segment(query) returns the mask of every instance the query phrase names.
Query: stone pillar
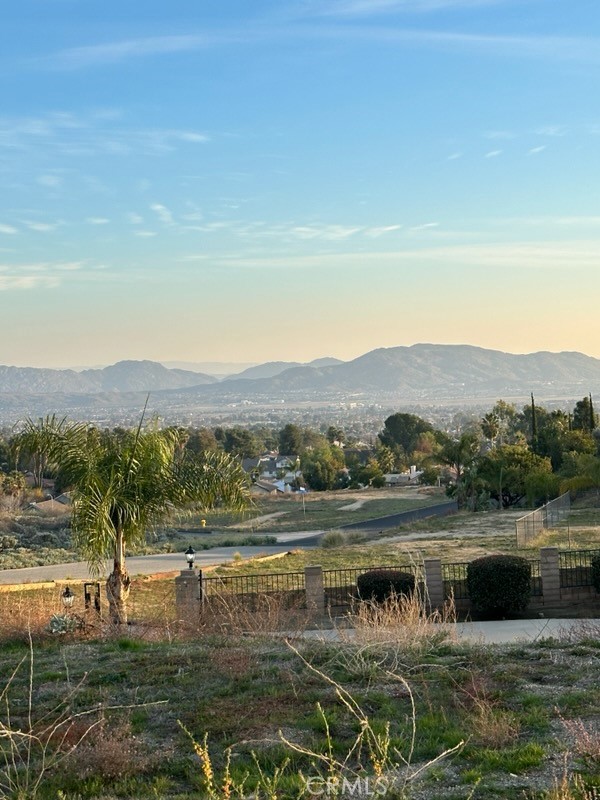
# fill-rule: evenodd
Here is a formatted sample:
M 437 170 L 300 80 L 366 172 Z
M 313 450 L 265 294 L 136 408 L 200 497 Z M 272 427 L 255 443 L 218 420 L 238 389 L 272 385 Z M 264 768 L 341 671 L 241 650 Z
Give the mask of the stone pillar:
M 441 560 L 434 558 L 424 559 L 424 570 L 426 597 L 431 608 L 434 609 L 443 607 L 445 599 Z
M 191 612 L 196 612 L 199 608 L 199 582 L 197 572 L 193 569 L 185 569 L 180 572 L 180 575 L 175 578 L 175 589 L 176 607 L 178 615 L 184 617 Z
M 540 550 L 540 572 L 542 580 L 542 588 L 544 605 L 552 605 L 560 602 L 561 597 L 560 584 L 559 550 L 555 547 L 547 547 Z
M 322 566 L 307 566 L 305 569 L 305 588 L 307 608 L 310 614 L 318 618 L 324 615 L 325 611 L 325 598 Z

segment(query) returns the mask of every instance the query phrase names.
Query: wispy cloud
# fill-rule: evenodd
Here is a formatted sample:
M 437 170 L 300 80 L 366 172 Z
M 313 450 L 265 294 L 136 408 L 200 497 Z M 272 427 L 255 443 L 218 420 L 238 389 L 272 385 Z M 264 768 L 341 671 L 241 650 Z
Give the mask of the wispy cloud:
M 174 225 L 174 219 L 171 211 L 165 206 L 156 202 L 149 207 L 157 216 L 162 223 L 166 225 L 170 226 Z
M 487 159 L 495 158 L 501 155 L 504 152 L 500 149 L 496 149 L 498 150 L 493 150 L 486 153 L 484 157 Z
M 14 235 L 18 233 L 18 229 L 11 225 L 4 224 L 0 224 L 0 234 L 10 235 Z
M 316 225 L 304 225 L 296 226 L 290 229 L 289 233 L 293 236 L 300 239 L 321 239 L 335 241 L 346 239 L 356 234 L 361 230 L 361 226 L 356 226 L 352 227 L 340 225 Z
M 395 232 L 400 230 L 404 227 L 399 224 L 394 224 L 396 225 L 391 225 L 375 227 L 365 229 L 364 234 L 371 238 L 378 238 L 386 234 Z
M 418 13 L 431 12 L 446 9 L 472 9 L 476 7 L 495 5 L 504 0 L 324 0 L 319 0 L 308 4 L 308 8 L 314 13 L 318 13 L 322 15 L 345 16 L 371 16 L 377 14 L 400 12 L 411 13 Z
M 109 224 L 110 220 L 108 218 L 100 217 L 87 217 L 86 220 L 87 223 L 92 225 L 99 226 Z
M 319 26 L 312 31 L 312 36 L 340 40 L 361 40 L 392 45 L 402 43 L 407 45 L 426 46 L 449 50 L 470 51 L 485 56 L 497 56 L 513 59 L 517 58 L 542 59 L 554 62 L 568 62 L 600 65 L 600 37 L 586 37 L 554 35 L 514 35 L 458 32 L 450 31 L 375 25 L 351 25 L 335 24 L 330 26 Z
M 55 174 L 44 174 L 37 177 L 37 183 L 42 186 L 48 188 L 57 188 L 61 186 L 63 181 L 62 177 Z
M 133 59 L 157 57 L 203 50 L 224 45 L 323 39 L 376 41 L 393 45 L 399 43 L 434 46 L 439 48 L 468 49 L 484 54 L 592 63 L 600 64 L 600 38 L 591 36 L 571 36 L 538 34 L 526 35 L 494 34 L 398 27 L 393 25 L 354 24 L 354 18 L 374 17 L 393 12 L 429 12 L 445 9 L 463 9 L 500 4 L 507 0 L 336 0 L 328 3 L 317 0 L 305 4 L 299 25 L 297 17 L 292 24 L 267 24 L 254 28 L 238 29 L 147 37 L 90 44 L 58 51 L 37 59 L 33 62 L 44 69 L 71 70 L 114 65 Z
M 506 130 L 494 130 L 492 131 L 488 131 L 484 134 L 485 138 L 492 140 L 511 140 L 516 138 L 516 134 L 512 131 Z
M 547 149 L 545 145 L 540 145 L 542 146 L 537 146 L 529 149 L 528 151 L 528 155 L 535 155 L 540 153 Z
M 35 60 L 40 64 L 58 70 L 73 70 L 96 66 L 119 64 L 126 60 L 178 54 L 210 48 L 218 45 L 235 43 L 247 40 L 253 36 L 249 32 L 231 30 L 227 33 L 203 32 L 179 35 L 168 35 L 134 38 L 90 44 L 61 50 Z
M 600 240 L 583 241 L 575 240 L 557 243 L 545 241 L 523 243 L 519 242 L 444 246 L 381 252 L 352 252 L 312 255 L 291 255 L 262 257 L 238 256 L 213 259 L 222 265 L 234 268 L 263 269 L 313 268 L 319 270 L 331 268 L 345 270 L 354 267 L 362 269 L 367 264 L 372 268 L 388 268 L 398 264 L 426 264 L 432 267 L 454 265 L 471 268 L 476 270 L 485 269 L 496 270 L 500 268 L 520 270 L 561 271 L 572 268 L 585 270 L 596 267 L 600 258 Z
M 68 156 L 86 158 L 95 155 L 127 156 L 133 152 L 151 155 L 159 155 L 175 151 L 179 147 L 191 147 L 209 142 L 211 137 L 205 132 L 188 128 L 149 128 L 128 127 L 123 122 L 121 114 L 105 117 L 93 112 L 75 114 L 56 112 L 34 117 L 0 117 L 0 150 L 34 152 L 53 157 Z M 37 184 L 49 188 L 59 188 L 64 177 L 51 169 L 37 176 Z
M 67 273 L 78 271 L 84 266 L 84 262 L 33 262 L 26 264 L 14 264 L 0 263 L 0 291 L 46 289 L 52 289 L 61 285 Z
M 536 129 L 535 133 L 542 136 L 555 137 L 563 137 L 567 134 L 568 130 L 567 126 L 563 125 L 546 125 L 540 127 Z
M 42 288 L 48 289 L 55 288 L 60 285 L 60 280 L 55 276 L 33 275 L 22 275 L 16 276 L 4 275 L 0 273 L 0 291 L 23 290 Z
M 29 220 L 23 220 L 21 223 L 31 230 L 35 232 L 44 233 L 49 233 L 53 232 L 62 225 L 65 224 L 61 221 L 53 222 L 54 223 L 41 222 Z
M 430 223 L 425 223 L 410 227 L 410 231 L 415 232 L 422 231 L 439 227 L 439 222 L 428 222 Z

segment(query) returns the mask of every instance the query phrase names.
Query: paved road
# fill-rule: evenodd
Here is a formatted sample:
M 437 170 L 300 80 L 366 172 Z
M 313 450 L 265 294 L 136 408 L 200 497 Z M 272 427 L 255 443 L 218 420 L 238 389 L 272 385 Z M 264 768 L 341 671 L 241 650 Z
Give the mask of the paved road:
M 442 517 L 457 513 L 458 507 L 456 500 L 415 509 L 408 511 L 354 523 L 346 524 L 339 528 L 344 531 L 380 531 L 392 529 L 399 526 L 426 519 L 433 517 Z
M 282 553 L 299 546 L 307 549 L 317 546 L 319 532 L 311 531 L 278 536 L 278 545 L 228 547 L 221 547 L 196 552 L 195 563 L 199 568 L 234 561 L 234 554 L 239 553 L 244 559 L 258 556 Z M 5 570 L 0 570 L 0 583 L 5 585 L 68 579 L 79 580 L 86 580 L 91 577 L 87 565 L 83 562 L 72 562 L 64 564 Z M 149 575 L 186 569 L 186 561 L 182 552 L 152 555 L 127 558 L 127 566 L 131 575 Z M 110 572 L 111 562 L 107 562 L 106 575 Z

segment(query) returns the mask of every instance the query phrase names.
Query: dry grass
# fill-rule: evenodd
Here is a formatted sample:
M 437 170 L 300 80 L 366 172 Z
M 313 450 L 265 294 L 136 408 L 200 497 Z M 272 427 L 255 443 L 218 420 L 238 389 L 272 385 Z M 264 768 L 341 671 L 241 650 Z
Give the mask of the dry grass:
M 52 615 L 65 612 L 60 596 L 65 587 L 57 585 L 53 588 L 30 590 L 23 589 L 18 591 L 0 593 L 0 641 L 18 640 L 27 641 L 30 637 L 38 639 L 46 635 L 49 621 Z
M 204 601 L 198 622 L 199 628 L 205 632 L 216 632 L 229 635 L 252 634 L 257 635 L 283 631 L 289 636 L 298 636 L 309 627 L 311 615 L 305 604 L 304 593 L 278 593 L 257 595 L 246 598 L 234 595 L 214 595 Z
M 595 725 L 591 722 L 586 723 L 581 719 L 566 719 L 559 714 L 560 719 L 564 728 L 569 748 L 573 754 L 586 769 L 593 771 L 597 771 L 600 764 L 600 732 L 597 721 Z
M 96 726 L 92 738 L 87 738 L 78 746 L 72 749 L 64 767 L 80 778 L 101 776 L 113 779 L 142 774 L 147 771 L 151 764 L 150 755 L 140 739 L 133 735 L 130 722 L 127 718 L 123 719 L 116 718 L 110 721 L 103 717 Z
M 405 650 L 427 650 L 444 642 L 456 640 L 456 631 L 454 625 L 456 621 L 456 609 L 453 599 L 447 600 L 441 610 L 431 609 L 427 596 L 419 589 L 409 596 L 394 594 L 383 603 L 368 601 L 360 602 L 353 613 L 347 618 L 353 630 L 352 640 L 359 644 L 372 644 L 387 645 Z M 341 628 L 339 632 L 342 639 L 348 635 L 347 630 Z
M 566 769 L 560 781 L 555 781 L 555 783 L 546 796 L 546 800 L 600 800 L 600 790 L 592 787 L 586 787 L 584 780 L 579 775 L 571 776 Z
M 468 715 L 475 743 L 483 747 L 498 749 L 509 746 L 514 743 L 520 732 L 520 724 L 515 714 L 501 707 L 499 702 L 492 697 L 492 693 L 485 677 L 475 672 L 469 672 L 467 682 L 458 687 L 457 698 L 458 704 Z

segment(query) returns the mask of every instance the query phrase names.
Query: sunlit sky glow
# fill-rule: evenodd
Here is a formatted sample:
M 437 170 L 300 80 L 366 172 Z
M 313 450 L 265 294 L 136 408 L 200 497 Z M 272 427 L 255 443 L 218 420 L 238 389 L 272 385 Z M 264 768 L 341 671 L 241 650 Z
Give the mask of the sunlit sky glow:
M 108 364 L 124 358 L 199 361 L 307 360 L 327 355 L 348 359 L 379 346 L 409 345 L 417 342 L 466 343 L 513 352 L 575 349 L 600 358 L 600 7 L 596 0 L 187 0 L 128 2 L 119 0 L 21 0 L 3 7 L 0 37 L 0 363 L 34 367 Z

